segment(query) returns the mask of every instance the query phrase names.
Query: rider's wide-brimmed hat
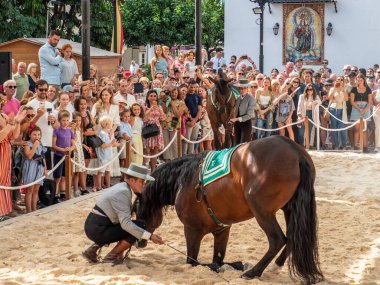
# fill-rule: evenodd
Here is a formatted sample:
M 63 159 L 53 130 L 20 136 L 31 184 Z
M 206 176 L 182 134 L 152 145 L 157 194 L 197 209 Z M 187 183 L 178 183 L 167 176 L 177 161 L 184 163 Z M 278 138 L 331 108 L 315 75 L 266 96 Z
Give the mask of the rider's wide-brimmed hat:
M 234 84 L 233 86 L 238 88 L 242 88 L 251 87 L 251 85 L 248 80 L 249 79 L 243 78 L 239 80 L 238 83 Z
M 155 181 L 155 178 L 149 175 L 150 173 L 149 169 L 145 166 L 139 164 L 133 163 L 131 163 L 129 167 L 130 168 L 120 168 L 120 170 L 121 172 L 133 177 L 140 178 L 144 180 L 151 181 Z

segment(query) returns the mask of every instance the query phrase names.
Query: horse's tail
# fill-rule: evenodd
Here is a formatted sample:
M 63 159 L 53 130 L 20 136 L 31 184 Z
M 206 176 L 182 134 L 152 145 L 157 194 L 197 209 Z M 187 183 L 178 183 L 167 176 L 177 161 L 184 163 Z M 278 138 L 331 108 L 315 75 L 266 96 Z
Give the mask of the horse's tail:
M 289 218 L 287 226 L 287 252 L 289 256 L 289 266 L 290 276 L 294 279 L 300 278 L 307 284 L 316 283 L 324 279 L 319 263 L 317 233 L 317 224 L 316 205 L 314 185 L 314 176 L 311 168 L 307 160 L 302 156 L 299 164 L 300 170 L 300 182 L 294 195 L 287 205 L 287 209 L 289 214 Z

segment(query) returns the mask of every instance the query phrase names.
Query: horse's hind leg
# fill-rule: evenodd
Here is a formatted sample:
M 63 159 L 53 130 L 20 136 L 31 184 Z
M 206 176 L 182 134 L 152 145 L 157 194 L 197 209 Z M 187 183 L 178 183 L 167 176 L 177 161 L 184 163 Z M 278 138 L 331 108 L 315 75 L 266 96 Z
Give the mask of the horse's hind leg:
M 278 266 L 282 267 L 283 266 L 285 262 L 287 257 L 288 257 L 287 245 L 286 244 L 282 251 L 279 257 L 277 258 L 275 262 Z M 284 208 L 283 209 L 286 225 L 287 229 L 288 227 L 290 213 L 289 211 L 286 207 Z
M 256 277 L 260 277 L 265 269 L 282 248 L 286 242 L 286 239 L 278 223 L 274 214 L 264 213 L 259 213 L 255 212 L 256 219 L 260 226 L 264 231 L 268 239 L 269 244 L 269 248 L 261 260 L 251 269 L 243 274 L 241 278 L 247 279 L 251 279 Z
M 227 264 L 234 268 L 235 269 L 243 271 L 244 266 L 243 266 L 242 262 L 240 262 L 224 263 L 224 259 L 226 251 L 228 241 L 231 227 L 227 227 L 229 228 L 224 228 L 223 230 L 215 232 L 213 232 L 214 240 L 214 249 L 213 260 L 213 264 L 217 264 L 218 266 L 222 266 L 223 264 Z

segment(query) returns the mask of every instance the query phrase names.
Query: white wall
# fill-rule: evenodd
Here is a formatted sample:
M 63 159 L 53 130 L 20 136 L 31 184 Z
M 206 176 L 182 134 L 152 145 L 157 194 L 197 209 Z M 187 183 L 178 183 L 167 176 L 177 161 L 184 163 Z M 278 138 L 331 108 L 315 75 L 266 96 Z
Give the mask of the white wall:
M 380 49 L 380 26 L 377 22 L 379 19 L 380 1 L 370 0 L 346 0 L 337 2 L 338 13 L 335 13 L 335 9 L 332 3 L 325 4 L 325 28 L 330 21 L 333 26 L 333 32 L 330 37 L 325 33 L 325 58 L 328 59 L 333 72 L 340 73 L 344 64 L 349 64 L 367 68 L 376 63 L 380 63 L 379 53 Z M 260 26 L 255 23 L 256 19 L 259 19 L 259 15 L 254 15 L 252 8 L 258 5 L 247 0 L 225 0 L 225 58 L 229 61 L 231 55 L 240 55 L 246 53 L 251 56 L 259 69 L 259 48 Z M 264 22 L 264 73 L 269 74 L 270 70 L 275 67 L 281 71 L 285 69 L 282 63 L 282 55 L 283 17 L 282 4 L 271 4 L 272 14 L 269 13 L 268 6 L 265 7 Z M 277 37 L 273 33 L 273 26 L 277 22 L 281 25 Z M 319 68 L 318 66 L 310 66 L 315 70 Z

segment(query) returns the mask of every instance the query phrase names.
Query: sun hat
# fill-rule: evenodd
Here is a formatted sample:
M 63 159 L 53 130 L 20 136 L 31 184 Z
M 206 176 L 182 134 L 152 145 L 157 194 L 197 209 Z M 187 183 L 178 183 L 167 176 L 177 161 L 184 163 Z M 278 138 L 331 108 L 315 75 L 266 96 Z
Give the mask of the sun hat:
M 249 79 L 243 78 L 239 80 L 237 84 L 234 84 L 234 87 L 241 88 L 246 88 L 251 87 L 251 85 L 248 80 Z
M 155 178 L 149 175 L 150 172 L 148 168 L 145 166 L 139 164 L 133 163 L 131 163 L 129 167 L 130 168 L 120 168 L 120 170 L 121 172 L 130 176 L 138 178 L 149 181 L 155 181 Z

